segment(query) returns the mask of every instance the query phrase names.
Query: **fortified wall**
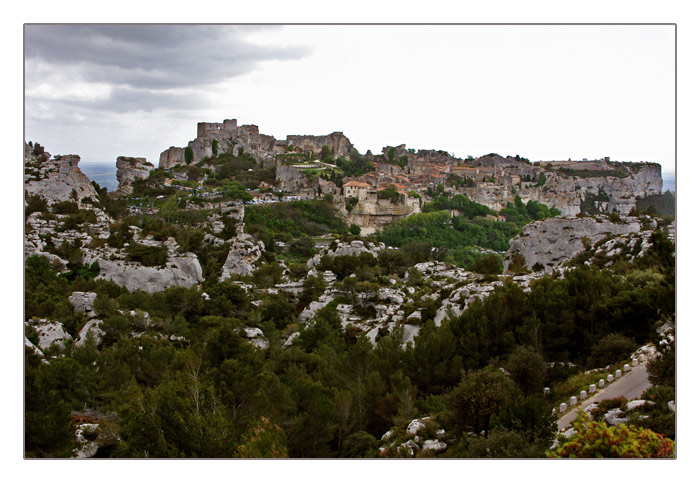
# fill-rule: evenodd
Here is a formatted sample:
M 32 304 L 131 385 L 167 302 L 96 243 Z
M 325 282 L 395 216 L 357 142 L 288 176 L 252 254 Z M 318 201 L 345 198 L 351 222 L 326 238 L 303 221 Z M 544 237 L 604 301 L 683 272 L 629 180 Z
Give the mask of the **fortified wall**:
M 341 132 L 335 132 L 328 135 L 293 135 L 287 136 L 286 140 L 278 140 L 270 135 L 260 134 L 258 126 L 254 125 L 238 125 L 237 119 L 227 119 L 220 123 L 216 122 L 201 122 L 197 124 L 197 137 L 188 143 L 187 148 L 177 147 L 171 147 L 160 154 L 159 168 L 169 169 L 186 163 L 186 149 L 191 150 L 192 156 L 191 163 L 195 164 L 206 158 L 214 156 L 214 152 L 237 154 L 240 150 L 251 155 L 265 166 L 272 166 L 277 155 L 291 152 L 308 154 L 319 158 L 324 145 L 329 147 L 334 157 L 341 156 L 349 156 L 353 146 L 345 135 Z

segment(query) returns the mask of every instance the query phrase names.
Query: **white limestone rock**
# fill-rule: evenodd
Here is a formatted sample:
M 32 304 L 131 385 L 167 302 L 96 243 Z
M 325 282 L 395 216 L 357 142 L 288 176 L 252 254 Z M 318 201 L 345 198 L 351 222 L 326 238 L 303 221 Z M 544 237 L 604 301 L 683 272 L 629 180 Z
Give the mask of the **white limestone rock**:
M 71 296 L 69 296 L 69 302 L 74 306 L 74 312 L 91 312 L 93 309 L 93 305 L 97 295 L 95 292 L 73 292 Z
M 300 332 L 294 332 L 287 338 L 283 345 L 283 347 L 290 347 L 293 343 L 296 338 L 300 336 Z
M 60 322 L 43 319 L 31 319 L 26 322 L 26 324 L 34 328 L 38 334 L 39 340 L 38 345 L 41 350 L 45 350 L 54 344 L 58 345 L 61 349 L 65 348 L 65 341 L 71 340 L 72 338 L 65 330 L 63 326 Z
M 43 352 L 37 347 L 25 336 L 24 339 L 24 345 L 29 348 L 37 355 L 43 359 L 45 361 Z
M 307 323 L 315 317 L 318 312 L 336 298 L 328 290 L 320 296 L 318 300 L 311 302 L 299 315 L 297 320 L 301 323 Z
M 245 327 L 244 332 L 245 336 L 251 344 L 260 349 L 265 350 L 269 348 L 269 341 L 265 338 L 264 334 L 261 329 L 257 328 Z
M 556 217 L 537 221 L 523 227 L 522 232 L 510 241 L 510 248 L 505 259 L 510 260 L 515 252 L 522 254 L 525 258 L 527 268 L 539 263 L 543 265 L 546 273 L 551 273 L 554 268 L 569 260 L 584 249 L 583 238 L 587 236 L 592 245 L 608 236 L 624 235 L 640 231 L 640 225 L 636 218 L 623 218 L 620 223 L 614 223 L 605 218 L 594 218 Z
M 332 244 L 325 248 L 308 260 L 307 265 L 310 269 L 316 267 L 320 262 L 322 257 L 326 255 L 330 256 L 332 258 L 343 255 L 358 256 L 363 253 L 369 253 L 376 259 L 378 255 L 386 246 L 382 243 L 376 243 L 372 242 L 355 240 L 350 242 L 342 242 L 337 240 Z M 334 248 L 330 247 L 335 244 Z
M 85 324 L 78 334 L 75 344 L 78 347 L 85 345 L 89 337 L 93 337 L 92 338 L 98 346 L 100 344 L 105 333 L 100 327 L 103 321 L 99 319 L 91 319 Z
M 619 408 L 613 408 L 604 415 L 604 419 L 608 424 L 617 426 L 615 425 L 626 423 L 628 420 L 628 418 L 624 417 L 624 411 Z
M 261 257 L 265 247 L 263 242 L 255 240 L 255 238 L 248 234 L 242 233 L 233 240 L 226 260 L 222 268 L 222 272 L 219 281 L 223 281 L 229 278 L 233 275 L 247 276 L 252 274 L 254 270 L 254 263 Z
M 89 179 L 82 172 L 79 168 L 80 156 L 74 155 L 56 156 L 52 158 L 49 153 L 45 153 L 48 158 L 44 161 L 40 160 L 41 155 L 34 155 L 31 148 L 25 143 L 24 159 L 25 167 L 25 179 L 24 188 L 28 195 L 41 195 L 50 205 L 62 201 L 75 201 L 79 203 L 85 197 L 97 200 L 97 194 Z M 71 197 L 74 189 L 77 197 Z
M 436 439 L 432 439 L 430 440 L 425 440 L 422 447 L 422 451 L 433 451 L 437 453 L 447 450 L 447 444 Z
M 138 263 L 119 260 L 111 260 L 99 259 L 100 273 L 96 279 L 110 280 L 119 285 L 126 287 L 129 291 L 133 292 L 139 289 L 147 293 L 153 293 L 162 291 L 169 287 L 191 287 L 203 281 L 202 270 L 195 253 L 187 253 L 180 256 L 169 257 L 165 267 L 149 267 Z
M 415 435 L 420 430 L 425 428 L 425 423 L 431 419 L 428 417 L 424 417 L 426 418 L 415 419 L 411 421 L 408 425 L 406 430 L 407 434 L 411 435 L 411 436 Z

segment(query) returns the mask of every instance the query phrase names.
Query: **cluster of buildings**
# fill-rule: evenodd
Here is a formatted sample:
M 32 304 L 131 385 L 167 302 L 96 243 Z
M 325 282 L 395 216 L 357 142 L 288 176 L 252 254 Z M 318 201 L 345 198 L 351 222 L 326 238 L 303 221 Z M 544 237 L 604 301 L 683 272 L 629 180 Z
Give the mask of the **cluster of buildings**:
M 536 182 L 541 169 L 518 157 L 504 157 L 494 154 L 464 161 L 442 151 L 427 150 L 407 151 L 404 145 L 393 148 L 384 148 L 384 155 L 391 149 L 393 159 L 401 161 L 401 165 L 384 162 L 375 162 L 375 170 L 355 178 L 349 179 L 343 184 L 343 198 L 356 198 L 360 201 L 371 201 L 377 199 L 377 193 L 384 189 L 395 188 L 405 200 L 411 197 L 410 192 L 421 194 L 440 185 L 444 186 L 445 190 L 458 193 L 464 188 L 477 188 L 487 185 L 510 186 Z

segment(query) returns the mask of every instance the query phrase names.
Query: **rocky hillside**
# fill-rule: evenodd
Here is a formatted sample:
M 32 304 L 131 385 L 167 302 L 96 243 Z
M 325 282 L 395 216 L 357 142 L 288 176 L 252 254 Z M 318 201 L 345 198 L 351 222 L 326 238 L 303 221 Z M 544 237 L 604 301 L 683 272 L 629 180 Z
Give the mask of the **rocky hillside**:
M 50 205 L 56 202 L 67 201 L 74 201 L 79 203 L 85 198 L 97 199 L 97 194 L 89 179 L 81 172 L 78 166 L 81 158 L 77 155 L 52 156 L 38 144 L 31 146 L 25 143 L 24 150 L 24 188 L 28 195 L 41 195 Z

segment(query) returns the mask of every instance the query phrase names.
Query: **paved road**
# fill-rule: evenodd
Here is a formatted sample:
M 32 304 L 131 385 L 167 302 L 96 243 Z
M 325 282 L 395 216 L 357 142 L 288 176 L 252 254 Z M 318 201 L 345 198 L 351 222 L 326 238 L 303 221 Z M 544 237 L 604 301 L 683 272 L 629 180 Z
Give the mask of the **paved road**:
M 559 430 L 563 430 L 571 424 L 576 417 L 578 410 L 582 410 L 594 403 L 606 399 L 612 399 L 620 397 L 624 397 L 629 400 L 639 398 L 646 389 L 651 386 L 648 376 L 645 364 L 641 364 L 635 367 L 621 378 L 602 389 L 598 389 L 595 394 L 587 399 L 564 415 L 558 422 Z

